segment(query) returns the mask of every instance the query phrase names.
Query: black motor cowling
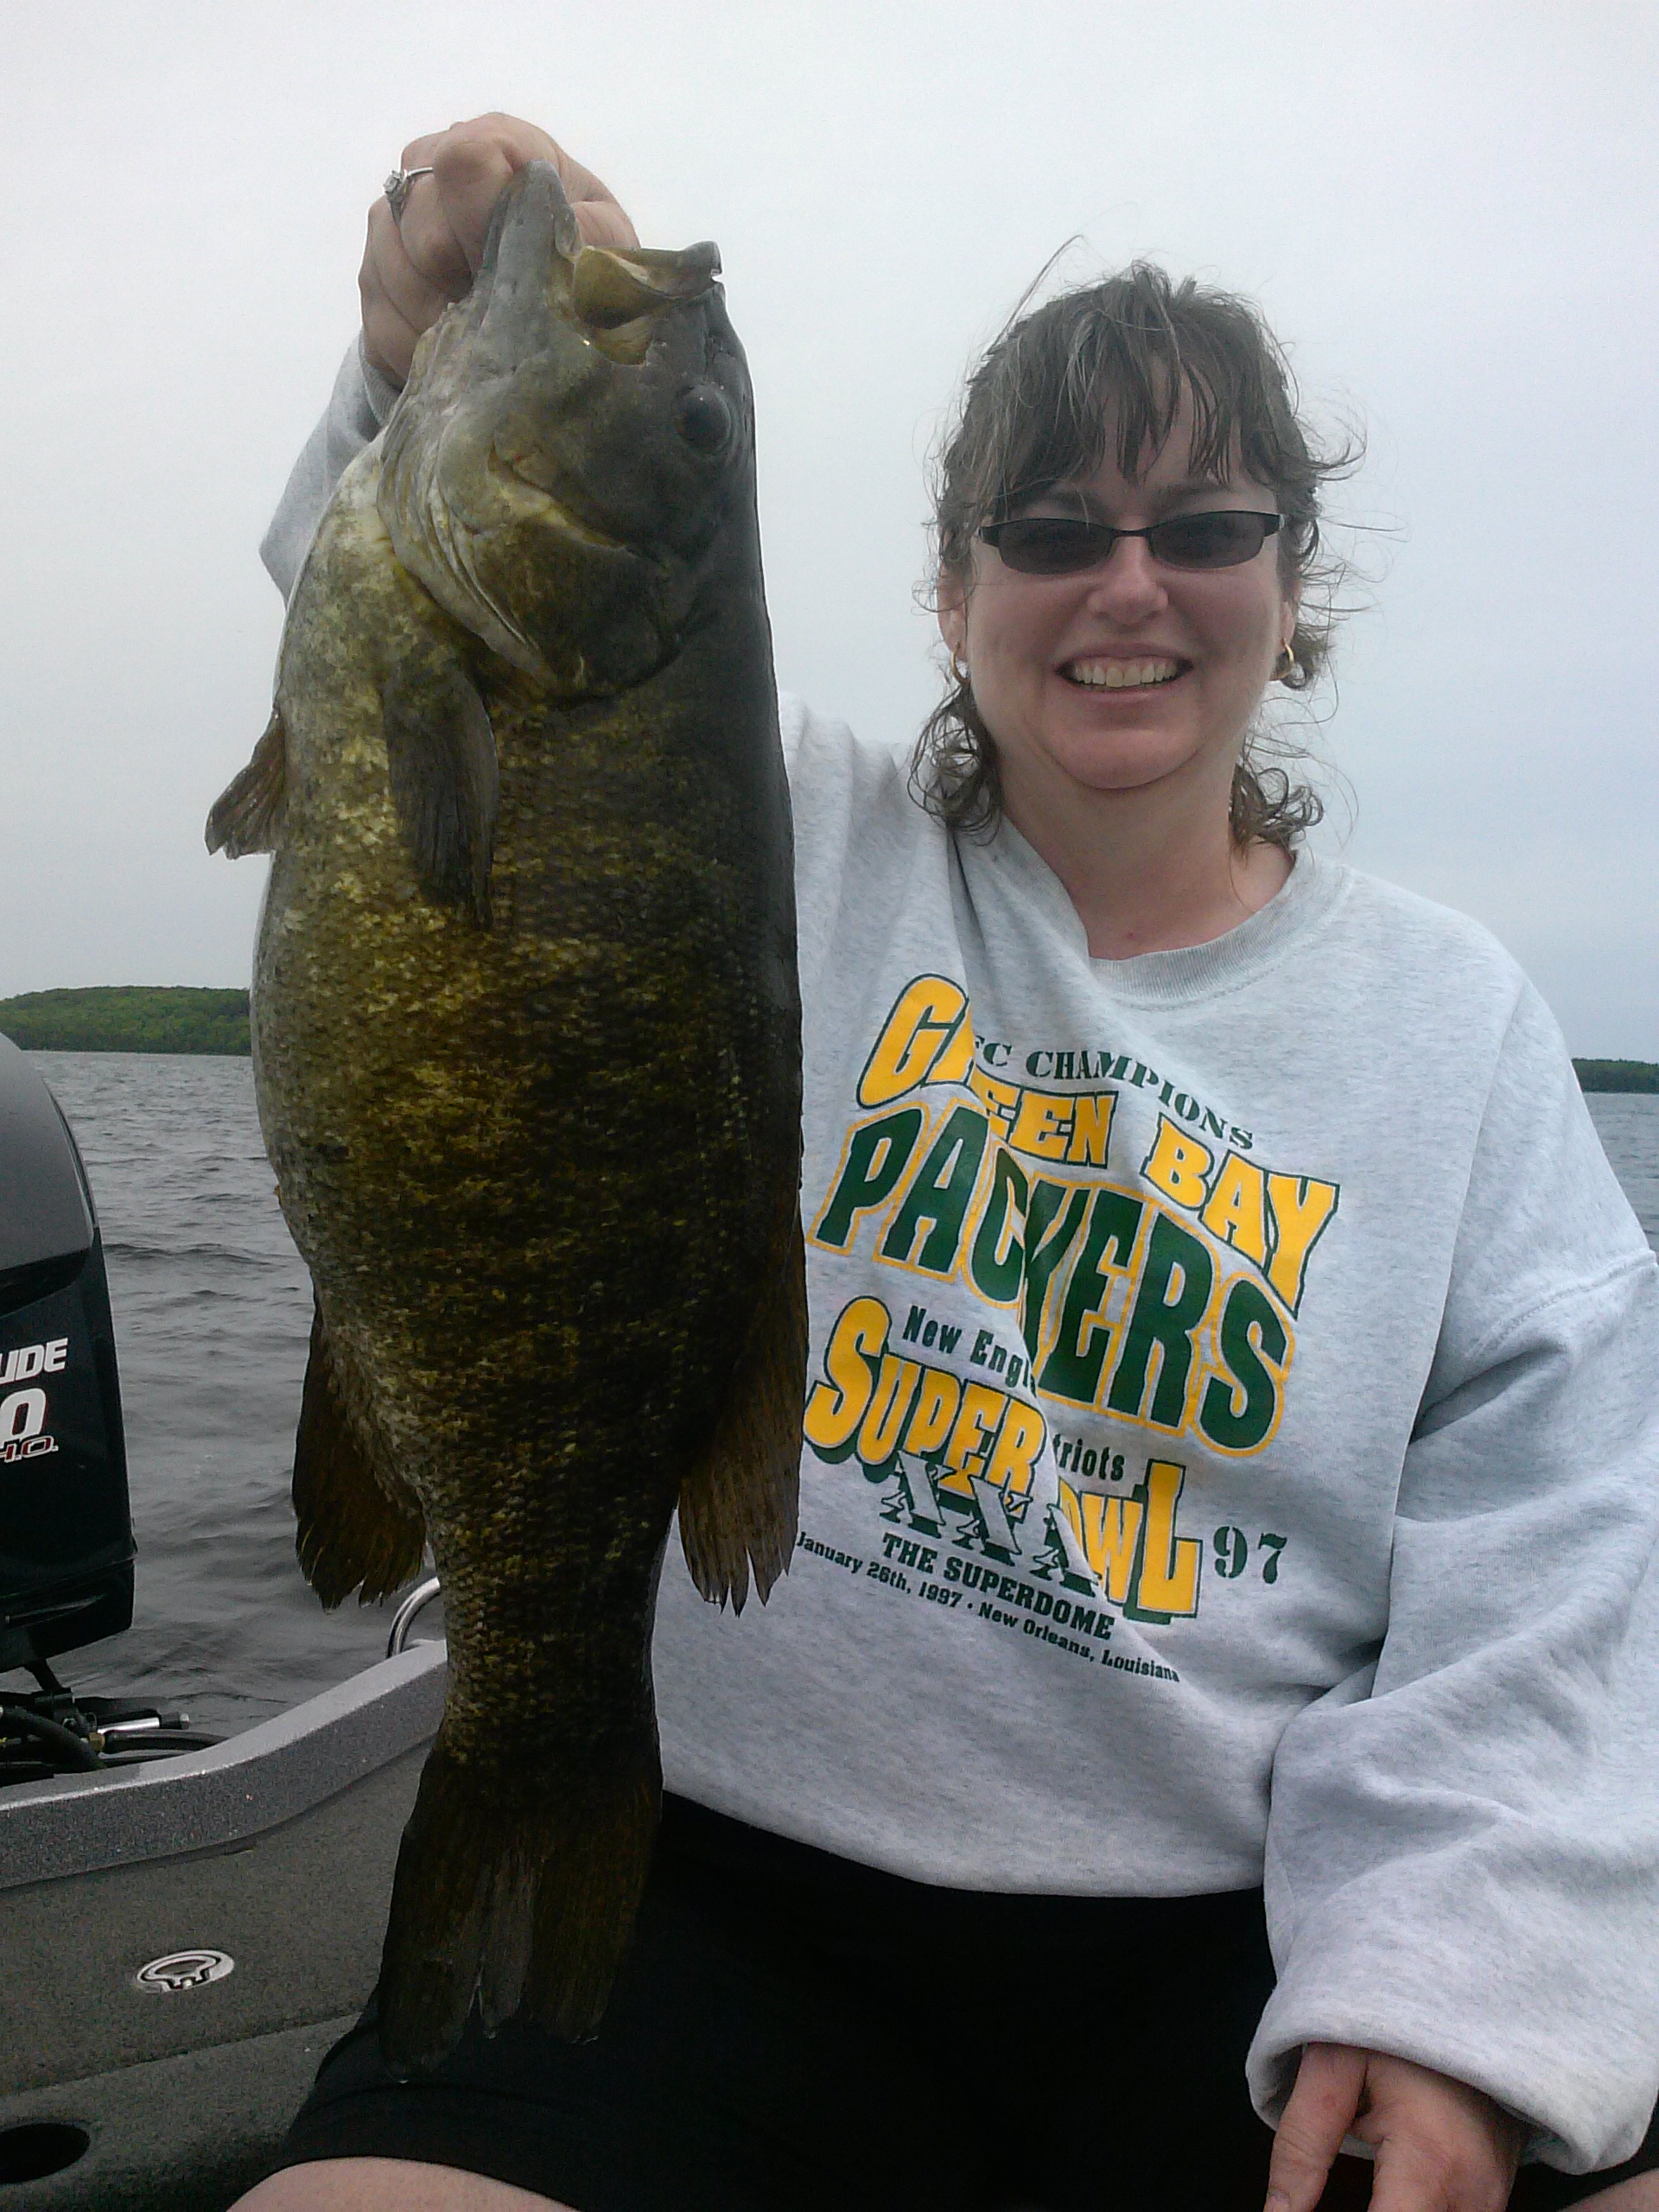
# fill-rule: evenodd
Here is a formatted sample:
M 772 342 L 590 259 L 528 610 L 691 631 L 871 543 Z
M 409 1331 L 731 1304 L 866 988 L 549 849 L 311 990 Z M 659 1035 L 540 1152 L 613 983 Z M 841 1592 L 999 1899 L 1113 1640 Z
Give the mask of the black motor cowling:
M 92 1196 L 75 1143 L 53 1096 L 24 1053 L 0 1037 L 0 1671 L 28 1665 L 126 1629 L 132 1618 L 134 1551 L 116 1359 L 103 1255 Z

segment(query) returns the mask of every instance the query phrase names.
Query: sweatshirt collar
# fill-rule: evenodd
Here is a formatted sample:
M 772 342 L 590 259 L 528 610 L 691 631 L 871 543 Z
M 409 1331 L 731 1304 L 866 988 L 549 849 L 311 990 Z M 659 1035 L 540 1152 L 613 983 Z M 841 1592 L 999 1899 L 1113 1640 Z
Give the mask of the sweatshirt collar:
M 1114 1000 L 1128 1005 L 1154 1007 L 1185 1003 L 1234 988 L 1273 963 L 1326 918 L 1345 893 L 1350 871 L 1300 847 L 1284 885 L 1265 906 L 1216 939 L 1189 947 L 1153 951 L 1121 960 L 1090 957 L 1084 927 L 1058 878 L 1013 824 L 1005 819 L 989 841 L 957 840 L 967 874 L 972 879 L 976 855 L 1011 893 L 1046 918 Z

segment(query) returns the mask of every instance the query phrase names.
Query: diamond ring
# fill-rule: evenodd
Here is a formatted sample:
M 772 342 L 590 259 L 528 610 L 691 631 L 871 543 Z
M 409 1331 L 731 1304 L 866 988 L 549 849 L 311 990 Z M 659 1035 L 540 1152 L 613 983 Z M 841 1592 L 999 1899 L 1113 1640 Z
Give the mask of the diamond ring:
M 400 220 L 412 182 L 418 178 L 433 173 L 432 167 L 427 166 L 406 169 L 400 168 L 393 171 L 386 179 L 383 188 L 395 220 Z

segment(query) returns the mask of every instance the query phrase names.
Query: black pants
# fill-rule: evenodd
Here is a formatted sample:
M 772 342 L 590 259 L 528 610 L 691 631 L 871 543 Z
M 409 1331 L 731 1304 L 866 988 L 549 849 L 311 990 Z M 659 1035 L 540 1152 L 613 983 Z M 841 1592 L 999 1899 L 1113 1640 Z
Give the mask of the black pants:
M 410 2158 L 455 2166 L 536 2191 L 588 2212 L 1262 2212 L 1271 2141 L 1244 2092 L 1243 2056 L 1273 1981 L 1259 1891 L 1163 1900 L 1020 1897 L 939 1890 L 886 1876 L 670 1799 L 641 1923 L 597 2041 L 572 2047 L 514 2024 L 486 2039 L 474 2022 L 435 2075 L 400 2084 L 380 2064 L 373 2007 L 327 2057 L 286 2145 L 283 2164 L 355 2155 Z M 1555 2212 L 1604 2183 L 1534 2172 L 1517 2189 L 1516 2212 Z

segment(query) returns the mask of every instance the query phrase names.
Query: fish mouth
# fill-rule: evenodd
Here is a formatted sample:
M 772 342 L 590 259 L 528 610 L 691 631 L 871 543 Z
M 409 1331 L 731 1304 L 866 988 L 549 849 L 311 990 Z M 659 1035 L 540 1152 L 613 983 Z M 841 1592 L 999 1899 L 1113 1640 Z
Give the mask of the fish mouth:
M 1063 680 L 1078 689 L 1117 693 L 1149 690 L 1166 687 L 1190 671 L 1194 664 L 1183 657 L 1148 652 L 1135 653 L 1080 654 L 1060 664 L 1058 672 Z
M 715 288 L 720 269 L 718 251 L 710 241 L 676 252 L 639 249 L 611 249 L 582 245 L 573 262 L 555 277 L 555 289 L 566 295 L 573 327 L 581 339 L 620 365 L 639 366 L 647 359 L 665 312 L 700 298 Z

